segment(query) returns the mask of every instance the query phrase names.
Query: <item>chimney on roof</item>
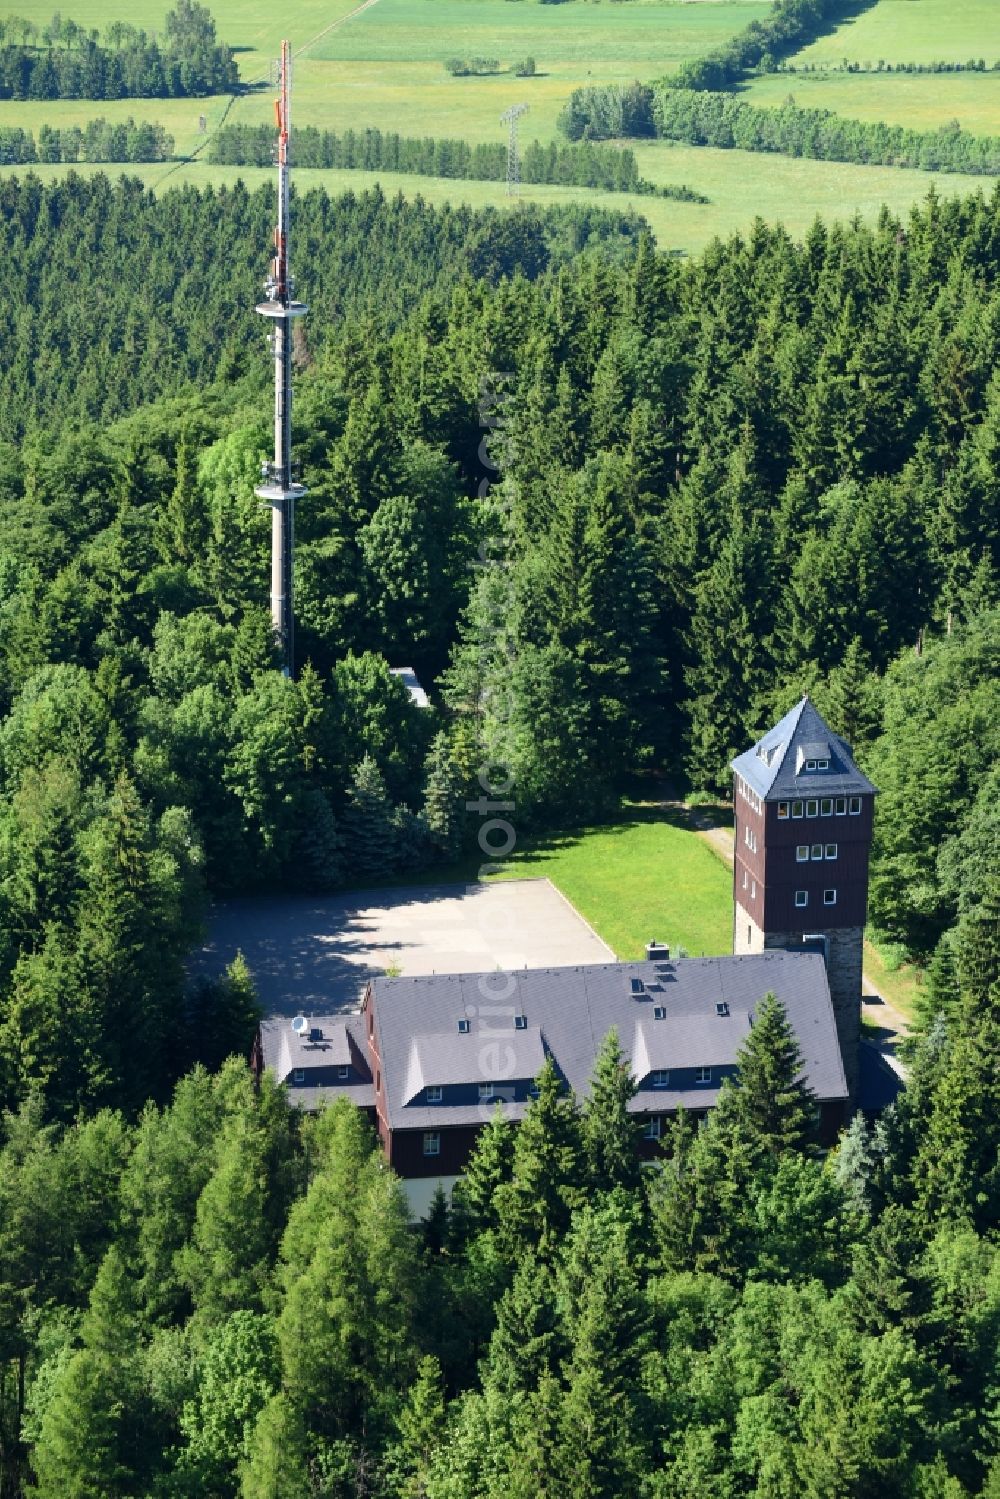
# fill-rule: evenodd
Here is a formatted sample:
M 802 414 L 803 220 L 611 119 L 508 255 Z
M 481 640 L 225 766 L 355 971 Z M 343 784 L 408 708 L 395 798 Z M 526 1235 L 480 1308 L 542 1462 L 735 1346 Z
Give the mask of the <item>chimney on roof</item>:
M 647 961 L 656 962 L 668 962 L 670 959 L 670 947 L 667 945 L 654 940 L 646 943 L 646 957 Z

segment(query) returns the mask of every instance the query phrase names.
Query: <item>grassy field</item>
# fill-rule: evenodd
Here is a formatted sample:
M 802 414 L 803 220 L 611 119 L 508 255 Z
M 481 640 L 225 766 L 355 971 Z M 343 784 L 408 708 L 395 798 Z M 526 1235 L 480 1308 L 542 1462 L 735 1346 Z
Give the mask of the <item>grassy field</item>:
M 766 107 L 778 107 L 791 93 L 801 107 L 826 108 L 846 117 L 872 121 L 885 121 L 927 131 L 957 119 L 963 128 L 975 134 L 1000 135 L 1000 73 L 922 74 L 924 75 L 819 73 L 793 76 L 774 75 L 753 80 L 744 93 L 749 102 Z
M 880 59 L 896 62 L 964 61 L 984 56 L 988 62 L 1000 61 L 1000 33 L 997 0 L 880 0 L 877 5 L 800 52 L 795 62 L 837 66 L 845 60 L 875 63 Z
M 548 876 L 622 960 L 643 957 L 646 942 L 654 938 L 694 955 L 722 955 L 732 951 L 732 874 L 699 837 L 662 810 L 632 804 L 626 807 L 621 820 L 571 836 L 562 836 L 530 847 L 512 857 L 505 878 Z

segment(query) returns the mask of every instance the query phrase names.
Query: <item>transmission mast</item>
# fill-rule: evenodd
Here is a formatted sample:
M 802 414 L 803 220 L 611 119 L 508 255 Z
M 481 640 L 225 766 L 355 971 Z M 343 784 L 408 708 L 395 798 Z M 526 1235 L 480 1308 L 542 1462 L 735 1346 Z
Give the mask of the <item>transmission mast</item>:
M 506 196 L 515 197 L 519 195 L 520 179 L 520 165 L 518 135 L 518 120 L 530 108 L 525 102 L 511 106 L 500 116 L 501 122 L 509 125 L 507 161 Z
M 271 615 L 285 676 L 294 676 L 293 556 L 295 501 L 306 493 L 291 457 L 292 373 L 292 320 L 308 312 L 306 305 L 293 299 L 294 286 L 289 267 L 289 203 L 290 163 L 289 158 L 291 59 L 289 42 L 282 41 L 279 98 L 275 103 L 277 127 L 278 214 L 274 240 L 274 254 L 265 283 L 267 298 L 255 310 L 273 323 L 271 338 L 274 360 L 274 461 L 262 464 L 262 482 L 254 491 L 272 510 Z

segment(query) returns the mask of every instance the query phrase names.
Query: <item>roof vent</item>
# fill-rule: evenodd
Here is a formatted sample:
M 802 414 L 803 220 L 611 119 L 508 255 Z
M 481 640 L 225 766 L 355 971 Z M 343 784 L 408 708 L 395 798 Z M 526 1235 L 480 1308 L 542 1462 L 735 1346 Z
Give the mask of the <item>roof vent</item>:
M 468 1034 L 470 1031 L 470 1021 L 465 1018 L 458 1020 L 458 1032 L 461 1034 Z
M 724 1001 L 720 1001 L 716 1003 L 716 1014 L 721 1017 L 727 1017 L 730 1013 L 728 1002 Z
M 653 940 L 646 944 L 646 957 L 648 961 L 655 962 L 667 962 L 670 958 L 670 950 L 669 946 L 658 941 Z
M 644 981 L 640 978 L 633 977 L 630 981 L 631 994 L 635 998 L 639 998 L 644 996 L 646 992 Z
M 299 1014 L 294 1017 L 291 1022 L 291 1029 L 296 1035 L 300 1037 L 304 1036 L 309 1027 L 308 1019 L 303 1015 Z

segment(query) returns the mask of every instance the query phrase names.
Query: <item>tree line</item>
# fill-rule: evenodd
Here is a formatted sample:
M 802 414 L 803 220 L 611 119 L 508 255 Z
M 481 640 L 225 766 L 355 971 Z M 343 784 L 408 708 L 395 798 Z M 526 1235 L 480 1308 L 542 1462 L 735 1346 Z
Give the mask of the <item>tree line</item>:
M 470 144 L 461 139 L 405 137 L 373 128 L 341 135 L 313 127 L 293 128 L 291 146 L 295 166 L 401 172 L 452 178 L 504 181 L 507 170 L 507 148 L 503 142 Z M 524 183 L 553 183 L 597 188 L 609 191 L 656 193 L 658 189 L 641 179 L 634 152 L 625 148 L 593 146 L 590 142 L 568 145 L 532 141 L 524 147 L 520 157 L 520 177 Z M 222 127 L 211 140 L 207 159 L 217 164 L 270 166 L 273 154 L 273 130 L 268 126 L 231 125 Z
M 989 63 L 985 58 L 979 57 L 962 62 L 940 59 L 927 62 L 893 61 L 880 58 L 876 62 L 845 59 L 839 66 L 826 63 L 803 63 L 783 62 L 779 71 L 800 74 L 831 74 L 835 73 L 862 74 L 877 73 L 928 74 L 1000 71 L 1000 62 Z
M 497 1492 L 599 1499 L 689 1499 L 689 1495 L 809 1494 L 828 1499 L 872 1493 L 994 1499 L 1000 1472 L 995 1423 L 1000 1295 L 997 1058 L 1000 956 L 995 900 L 991 919 L 962 946 L 955 1006 L 919 1048 L 907 1094 L 871 1129 L 860 1115 L 825 1159 L 814 1144 L 815 1101 L 801 1080 L 802 1055 L 778 1001 L 764 994 L 732 1078 L 701 1129 L 681 1111 L 669 1124 L 658 1160 L 641 1165 L 631 1069 L 613 1031 L 601 1046 L 585 1102 L 568 1095 L 550 1061 L 536 1080 L 536 1096 L 516 1129 L 496 1111 L 450 1201 L 439 1191 L 424 1222 L 409 1224 L 403 1188 L 383 1162 L 365 1118 L 345 1099 L 304 1120 L 268 1077 L 257 1091 L 242 1061 L 188 1072 L 167 1099 L 132 1118 L 110 1109 L 53 1127 L 32 1099 L 4 1117 L 0 1160 L 0 1236 L 5 1287 L 0 1309 L 0 1480 L 5 1496 L 219 1495 L 219 1499 L 482 1499 Z
M 1000 175 L 1000 137 L 980 137 L 964 131 L 956 120 L 933 131 L 842 118 L 830 110 L 799 107 L 791 96 L 778 108 L 760 108 L 727 93 L 685 92 L 666 87 L 658 93 L 655 105 L 656 131 L 660 137 L 719 148 L 778 153 L 794 157 L 986 175 Z
M 91 120 L 85 126 L 55 127 L 43 125 L 39 128 L 37 142 L 32 132 L 16 127 L 0 127 L 0 164 L 73 163 L 80 161 L 91 163 L 120 162 L 131 163 L 165 161 L 172 156 L 174 140 L 162 126 L 143 121 L 137 122 L 130 117 L 125 122 L 110 122 L 102 118 Z
M 676 71 L 662 80 L 663 86 L 699 91 L 718 91 L 733 88 L 750 70 L 775 71 L 779 62 L 870 6 L 874 0 L 776 0 L 767 16 L 751 22 L 734 36 L 699 58 L 682 63 Z
M 6 19 L 0 44 L 0 98 L 27 100 L 86 98 L 96 100 L 138 97 L 189 97 L 231 92 L 239 86 L 238 68 L 230 48 L 217 42 L 215 23 L 208 9 L 196 0 L 181 0 L 166 17 L 163 45 L 139 29 L 120 22 L 109 28 L 103 46 L 94 33 L 57 14 L 44 36 L 45 46 L 29 45 L 25 39 L 35 31 L 32 23 L 18 23 L 16 16 Z
M 655 89 L 637 82 L 629 86 L 611 85 L 575 89 L 560 116 L 560 129 L 572 141 L 588 142 L 624 136 L 664 138 L 717 148 L 786 154 L 795 157 L 984 175 L 1000 174 L 1000 137 L 980 137 L 964 131 L 956 120 L 934 131 L 847 119 L 825 109 L 800 107 L 791 95 L 779 108 L 758 107 L 730 93 L 680 90 L 671 86 Z

